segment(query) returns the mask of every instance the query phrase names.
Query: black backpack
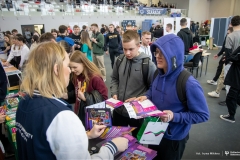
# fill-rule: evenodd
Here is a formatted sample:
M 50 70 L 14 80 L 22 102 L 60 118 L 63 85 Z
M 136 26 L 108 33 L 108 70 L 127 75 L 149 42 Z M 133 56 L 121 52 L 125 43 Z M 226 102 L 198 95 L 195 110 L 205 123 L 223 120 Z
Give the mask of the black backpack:
M 192 74 L 184 69 L 179 75 L 177 81 L 176 86 L 177 90 L 177 94 L 179 99 L 183 105 L 187 108 L 187 104 L 186 87 L 186 83 L 188 79 L 191 75 Z M 150 58 L 147 57 L 142 59 L 142 68 L 143 78 L 144 82 L 148 88 L 150 87 L 147 82 L 148 78 L 149 62 Z M 121 63 L 125 56 L 124 54 L 123 54 L 118 57 L 116 63 L 115 61 L 117 68 L 117 72 L 119 69 L 119 65 L 120 67 Z M 157 76 L 158 74 L 158 68 L 154 73 L 154 74 L 153 78 L 152 83 Z

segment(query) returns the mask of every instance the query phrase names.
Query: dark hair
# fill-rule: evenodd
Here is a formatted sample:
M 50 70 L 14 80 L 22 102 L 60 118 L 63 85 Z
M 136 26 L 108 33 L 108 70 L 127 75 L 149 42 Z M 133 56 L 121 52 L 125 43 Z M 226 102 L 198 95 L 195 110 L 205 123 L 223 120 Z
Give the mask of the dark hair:
M 234 16 L 231 20 L 231 24 L 233 27 L 236 26 L 240 25 L 240 16 L 238 15 L 236 16 Z
M 70 46 L 66 41 L 62 40 L 59 42 L 58 43 L 59 45 L 63 47 L 68 54 L 71 52 L 71 47 Z
M 10 35 L 11 35 L 11 32 L 10 31 L 6 31 L 5 34 Z
M 67 26 L 63 25 L 60 25 L 59 28 L 59 33 L 64 34 L 62 33 L 66 33 L 64 32 L 68 29 Z
M 88 27 L 85 25 L 83 25 L 82 28 L 84 30 Z
M 13 28 L 12 33 L 14 32 L 18 32 L 15 28 L 14 30 Z
M 100 26 L 104 27 L 106 25 L 103 24 Z
M 21 36 L 23 35 L 19 33 L 17 34 L 15 35 L 17 36 Z
M 231 32 L 233 32 L 233 27 L 229 27 L 228 30 Z
M 78 25 L 74 25 L 73 28 L 74 29 L 75 28 L 79 28 L 79 26 Z
M 180 21 L 180 25 L 183 26 L 185 26 L 187 23 L 187 19 L 186 18 L 182 18 Z
M 26 42 L 25 38 L 21 35 L 17 35 L 16 38 L 16 40 L 21 41 L 24 43 L 26 43 Z
M 32 36 L 33 42 L 38 42 L 39 38 L 39 36 L 35 35 Z
M 172 24 L 170 23 L 168 23 L 167 26 L 168 27 L 171 29 L 172 29 Z
M 38 31 L 34 30 L 36 31 L 33 32 L 38 34 L 38 37 L 40 37 L 40 33 L 39 35 Z
M 54 33 L 58 33 L 59 32 L 55 29 L 51 29 L 51 33 L 56 32 Z
M 160 29 L 161 28 L 159 24 L 158 26 L 157 24 L 156 29 Z
M 55 37 L 49 32 L 45 32 L 47 33 L 42 34 L 39 39 L 40 44 L 41 43 L 44 42 L 48 42 L 52 40 L 53 38 L 55 41 Z
M 98 25 L 96 23 L 92 23 L 94 24 L 91 24 L 91 26 L 94 26 L 98 28 Z

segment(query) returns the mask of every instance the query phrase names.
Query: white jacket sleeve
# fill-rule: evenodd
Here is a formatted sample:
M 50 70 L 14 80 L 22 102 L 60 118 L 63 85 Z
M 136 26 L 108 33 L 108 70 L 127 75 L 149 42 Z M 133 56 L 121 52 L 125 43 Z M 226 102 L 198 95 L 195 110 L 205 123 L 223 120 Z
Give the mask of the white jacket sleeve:
M 90 156 L 88 149 L 88 138 L 85 130 L 82 124 L 82 123 L 76 115 L 71 111 L 63 111 L 59 113 L 58 113 L 51 123 L 46 132 L 47 140 L 49 143 L 52 151 L 58 160 L 78 160 L 101 159 L 103 160 L 114 159 L 113 155 L 117 152 L 116 148 L 110 143 L 107 144 L 100 149 L 99 153 Z
M 26 46 L 24 46 L 21 52 L 21 60 L 19 65 L 21 68 L 23 64 L 27 59 L 28 61 L 29 50 L 30 49 Z
M 14 45 L 12 45 L 10 53 L 8 57 L 7 62 L 9 62 L 13 59 L 15 55 L 14 54 L 14 50 L 13 52 Z

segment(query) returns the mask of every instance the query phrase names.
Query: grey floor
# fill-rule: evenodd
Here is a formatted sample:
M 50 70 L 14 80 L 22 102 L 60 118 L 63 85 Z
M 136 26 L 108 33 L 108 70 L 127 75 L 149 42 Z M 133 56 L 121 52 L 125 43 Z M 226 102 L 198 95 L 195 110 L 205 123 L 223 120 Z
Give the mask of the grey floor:
M 218 64 L 218 60 L 213 60 L 213 55 L 219 52 L 216 50 L 208 50 L 208 53 L 212 53 L 209 58 L 207 74 L 203 73 L 202 76 L 197 78 L 201 85 L 204 91 L 205 96 L 207 101 L 210 113 L 210 118 L 208 122 L 200 124 L 192 125 L 190 133 L 190 138 L 187 143 L 185 151 L 183 156 L 183 160 L 188 160 L 195 159 L 193 160 L 201 159 L 205 159 L 209 160 L 214 159 L 240 159 L 240 108 L 238 107 L 235 119 L 237 120 L 234 124 L 224 121 L 219 118 L 220 115 L 228 113 L 227 111 L 227 107 L 221 106 L 217 103 L 224 100 L 226 96 L 226 92 L 222 91 L 219 98 L 212 98 L 207 95 L 207 93 L 216 89 L 216 86 L 210 85 L 205 81 L 213 78 L 216 72 L 216 69 Z M 106 84 L 109 89 L 111 79 L 110 76 L 112 71 L 110 61 L 109 55 L 105 55 L 105 64 L 107 72 L 107 79 Z M 233 152 L 233 151 L 238 152 L 238 156 L 226 156 L 224 151 Z M 206 60 L 203 65 L 203 71 L 205 71 Z M 210 153 L 216 153 L 216 156 Z

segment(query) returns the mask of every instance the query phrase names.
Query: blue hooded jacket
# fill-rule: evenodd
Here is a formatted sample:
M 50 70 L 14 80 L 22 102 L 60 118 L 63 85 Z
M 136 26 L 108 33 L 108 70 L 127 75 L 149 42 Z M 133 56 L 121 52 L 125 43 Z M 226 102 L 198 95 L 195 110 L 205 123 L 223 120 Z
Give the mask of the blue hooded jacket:
M 177 93 L 176 85 L 177 79 L 179 75 L 183 69 L 184 53 L 184 45 L 181 39 L 177 36 L 173 34 L 169 34 L 160 38 L 151 45 L 151 51 L 152 53 L 156 51 L 156 48 L 159 48 L 166 60 L 167 66 L 167 71 L 165 74 L 162 69 L 158 69 L 159 73 L 155 79 L 154 79 L 150 88 L 146 94 L 147 98 L 151 100 L 157 107 L 161 111 L 167 110 L 171 110 L 174 115 L 173 120 L 169 124 L 168 128 L 163 137 L 172 140 L 181 140 L 185 138 L 188 134 L 192 124 L 204 122 L 209 119 L 209 112 L 205 97 L 202 89 L 200 85 L 196 79 L 192 76 L 190 76 L 186 83 L 187 108 L 183 106 L 183 105 L 179 99 Z M 153 60 L 156 65 L 156 58 L 153 54 Z

